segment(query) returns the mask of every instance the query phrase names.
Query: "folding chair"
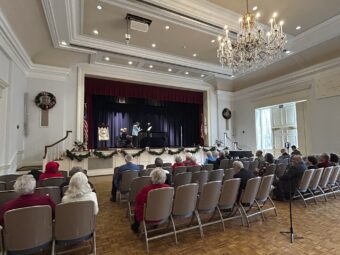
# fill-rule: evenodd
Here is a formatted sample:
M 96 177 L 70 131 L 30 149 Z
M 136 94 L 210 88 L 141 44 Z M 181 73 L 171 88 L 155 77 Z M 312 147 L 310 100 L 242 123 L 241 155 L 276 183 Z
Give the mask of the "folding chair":
M 187 166 L 180 166 L 178 167 L 173 171 L 175 175 L 182 173 L 185 173 L 187 170 Z
M 12 174 L 6 174 L 8 175 L 4 175 L 0 176 L 0 180 L 1 182 L 5 182 L 6 184 L 12 181 L 14 181 L 19 177 L 22 175 Z M 6 186 L 6 189 L 9 190 L 10 190 L 9 187 Z
M 39 187 L 44 187 L 55 186 L 59 186 L 57 187 L 61 186 L 61 184 L 65 182 L 65 178 L 63 177 L 58 177 L 54 178 L 50 178 L 40 181 L 39 182 Z
M 147 170 L 145 168 L 144 170 L 140 170 L 139 172 L 139 176 L 141 177 L 146 176 L 150 176 L 147 174 Z
M 219 169 L 227 169 L 229 164 L 229 159 L 224 159 L 220 161 Z
M 258 212 L 257 212 L 253 214 L 248 214 L 248 213 L 252 208 L 254 203 L 257 205 L 255 202 L 255 199 L 259 189 L 261 181 L 261 177 L 254 177 L 256 178 L 249 179 L 247 182 L 246 187 L 243 193 L 239 202 L 239 206 L 247 222 L 247 226 L 249 227 L 250 226 L 249 222 L 249 218 L 258 214 Z M 258 206 L 258 210 L 260 209 Z
M 128 215 L 131 222 L 134 215 L 134 213 L 132 207 L 134 205 L 136 197 L 141 190 L 146 186 L 151 185 L 151 177 L 149 176 L 144 176 L 142 177 L 138 177 L 132 180 L 129 193 L 128 204 Z
M 14 190 L 14 185 L 16 181 L 17 180 L 13 180 L 6 183 L 6 189 L 9 190 Z
M 328 181 L 327 187 L 329 192 L 326 194 L 331 193 L 333 193 L 334 198 L 336 199 L 336 195 L 334 187 L 335 189 L 337 186 L 336 182 L 340 173 L 340 166 L 334 166 L 333 169 Z
M 324 169 L 323 168 L 319 168 L 314 170 L 314 173 L 309 185 L 308 190 L 311 195 L 311 197 L 305 197 L 305 201 L 306 200 L 314 199 L 315 204 L 317 204 L 317 200 L 315 196 L 315 192 L 317 191 L 319 182 L 320 182 L 322 174 Z
M 176 190 L 178 186 L 179 188 L 179 186 L 191 183 L 192 177 L 192 173 L 188 172 L 183 173 L 177 174 L 176 173 L 174 180 L 174 187 Z
M 117 192 L 118 197 L 118 201 L 121 202 L 122 198 L 122 195 L 128 194 L 130 190 L 131 182 L 132 184 L 133 179 L 137 178 L 139 173 L 137 171 L 127 170 L 129 171 L 124 171 L 122 174 L 122 178 L 120 182 L 119 190 Z
M 191 172 L 192 174 L 197 172 L 201 171 L 201 169 L 202 167 L 198 165 L 199 166 L 188 166 L 187 168 L 187 172 Z
M 175 240 L 177 245 L 177 237 L 175 234 L 175 225 L 171 213 L 173 202 L 174 188 L 170 187 L 155 189 L 150 191 L 148 194 L 147 202 L 144 207 L 144 211 L 142 223 L 143 229 L 142 235 L 143 234 L 145 235 L 146 247 L 148 254 L 149 252 L 149 241 L 161 238 L 170 235 L 174 234 Z M 171 221 L 173 232 L 170 232 L 163 234 L 156 235 L 149 238 L 147 234 L 154 231 L 148 231 L 147 228 L 148 225 L 155 226 L 168 222 Z
M 259 161 L 257 160 L 253 160 L 255 161 L 250 161 L 249 167 L 248 171 L 254 172 L 256 169 L 257 167 L 258 169 Z
M 214 181 L 221 181 L 221 183 L 224 175 L 224 170 L 222 169 L 218 169 L 216 170 L 212 170 L 209 174 L 209 180 L 208 180 L 209 182 Z
M 12 190 L 8 191 L 0 191 L 0 206 L 1 206 L 7 202 L 14 199 L 18 198 L 20 195 L 14 191 Z
M 40 187 L 35 189 L 35 193 L 42 195 L 44 195 L 49 196 L 56 205 L 60 203 L 61 203 L 61 192 L 60 187 L 56 187 L 50 186 L 52 187 Z
M 0 181 L 0 191 L 5 191 L 6 189 L 6 182 Z
M 68 171 L 63 170 L 59 170 L 59 171 L 63 176 L 65 179 L 68 177 Z
M 259 189 L 255 198 L 255 202 L 257 205 L 259 209 L 262 216 L 262 219 L 265 220 L 264 213 L 265 212 L 269 211 L 274 210 L 276 216 L 277 216 L 277 212 L 276 207 L 273 201 L 270 196 L 270 195 L 272 184 L 274 180 L 274 175 L 268 175 L 263 177 L 260 184 Z M 268 199 L 272 206 L 265 209 L 263 209 Z
M 84 248 L 80 246 L 73 246 L 76 244 L 80 244 L 85 241 L 91 240 L 91 254 L 96 254 L 96 239 L 95 226 L 94 201 L 76 201 L 78 202 L 63 203 L 56 206 L 55 213 L 55 223 L 54 227 L 55 245 L 56 254 L 59 254 L 58 249 L 58 245 L 63 247 L 61 254 L 65 254 L 65 248 L 69 247 L 68 252 L 74 252 Z
M 264 176 L 271 175 L 275 175 L 276 168 L 276 164 L 272 164 L 268 165 L 264 173 Z
M 244 161 L 243 164 L 245 169 L 248 170 L 249 170 L 250 165 L 250 161 Z
M 294 198 L 296 198 L 300 197 L 304 203 L 305 207 L 307 207 L 307 205 L 305 197 L 302 193 L 306 193 L 307 192 L 311 181 L 314 173 L 314 169 L 307 169 L 309 170 L 305 170 L 298 186 L 296 189 L 295 193 L 299 194 L 296 197 L 294 194 Z
M 333 166 L 329 167 L 326 167 L 323 172 L 321 179 L 318 185 L 318 190 L 321 192 L 315 197 L 320 197 L 320 196 L 324 197 L 325 201 L 327 201 L 327 197 L 325 192 L 328 188 L 327 186 L 332 172 L 333 170 Z
M 285 171 L 286 171 L 287 165 L 283 163 L 280 163 L 276 166 L 275 177 L 278 179 L 284 175 Z
M 155 164 L 148 164 L 146 167 L 147 169 L 150 168 L 154 169 L 156 166 Z
M 233 168 L 229 168 L 231 169 L 227 169 L 224 171 L 223 184 L 224 182 L 225 181 L 231 179 L 234 177 L 235 173 Z
M 202 165 L 202 169 L 200 170 L 204 171 L 204 170 L 208 171 L 212 171 L 214 167 L 214 165 L 212 164 L 204 164 L 206 165 Z
M 209 172 L 204 170 L 202 170 L 202 171 L 194 173 L 192 176 L 191 183 L 198 183 L 199 187 L 199 195 L 202 191 L 203 187 L 204 184 L 208 182 L 208 178 Z

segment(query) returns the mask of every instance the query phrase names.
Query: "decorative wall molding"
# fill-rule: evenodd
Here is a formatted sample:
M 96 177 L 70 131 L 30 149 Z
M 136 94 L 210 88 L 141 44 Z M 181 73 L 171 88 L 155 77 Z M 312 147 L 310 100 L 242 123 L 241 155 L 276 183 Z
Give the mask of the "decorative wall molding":
M 320 75 L 314 78 L 315 95 L 317 99 L 319 99 L 336 96 L 340 96 L 340 82 L 339 77 L 340 70 L 337 70 L 337 72 L 328 72 L 324 74 Z
M 8 83 L 1 79 L 0 80 L 0 99 L 2 96 L 3 89 L 4 90 L 8 87 Z

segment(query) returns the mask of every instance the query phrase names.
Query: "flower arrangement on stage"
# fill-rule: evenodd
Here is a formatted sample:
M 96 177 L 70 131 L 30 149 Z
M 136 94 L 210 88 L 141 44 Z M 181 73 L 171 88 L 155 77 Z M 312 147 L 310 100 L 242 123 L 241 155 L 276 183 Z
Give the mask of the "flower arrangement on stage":
M 87 149 L 87 143 L 86 143 L 79 141 L 75 140 L 77 141 L 74 141 L 72 152 L 76 151 L 80 152 L 78 151 L 86 151 Z

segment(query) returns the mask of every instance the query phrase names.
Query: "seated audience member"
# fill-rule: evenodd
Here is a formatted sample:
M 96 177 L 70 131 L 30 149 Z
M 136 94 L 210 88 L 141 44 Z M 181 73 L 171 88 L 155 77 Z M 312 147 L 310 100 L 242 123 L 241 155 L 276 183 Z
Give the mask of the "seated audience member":
M 159 168 L 155 168 L 151 173 L 151 178 L 152 184 L 143 188 L 137 195 L 136 197 L 135 208 L 135 220 L 134 224 L 131 225 L 131 229 L 136 233 L 138 233 L 139 229 L 140 222 L 143 220 L 144 206 L 147 202 L 147 199 L 149 191 L 156 189 L 167 187 L 170 185 L 164 184 L 166 180 L 166 176 L 165 172 L 161 169 Z
M 300 181 L 302 177 L 304 172 L 307 168 L 301 156 L 300 155 L 297 155 L 293 156 L 285 174 L 284 175 L 280 177 L 278 182 L 274 183 L 275 188 L 274 191 L 275 199 L 277 200 L 284 201 L 285 199 L 289 199 L 290 195 L 290 194 L 294 194 L 296 188 Z
M 225 154 L 225 152 L 224 151 L 220 151 L 219 154 L 219 156 L 216 160 L 214 164 L 214 169 L 218 169 L 222 160 L 226 159 Z
M 94 203 L 94 214 L 97 215 L 99 210 L 98 205 L 96 193 L 93 192 L 91 187 L 89 184 L 87 176 L 84 173 L 80 172 L 76 172 L 71 178 L 69 184 L 69 186 L 62 199 L 62 203 L 66 203 L 80 201 L 93 201 Z
M 214 157 L 212 152 L 210 151 L 209 151 L 206 153 L 207 157 L 204 163 L 205 165 L 208 164 L 214 164 L 216 160 L 216 157 Z
M 269 153 L 266 153 L 264 159 L 265 162 L 269 164 L 273 164 L 274 162 L 274 158 L 273 154 Z
M 287 152 L 286 149 L 282 148 L 284 149 L 281 149 L 281 156 L 278 157 L 279 160 L 283 160 L 288 158 L 289 160 L 290 156 Z
M 331 162 L 335 165 L 339 165 L 339 156 L 337 154 L 331 153 L 330 156 L 330 162 Z
M 119 186 L 122 176 L 123 172 L 131 170 L 132 171 L 140 171 L 140 170 L 139 166 L 133 163 L 132 164 L 133 157 L 129 154 L 128 153 L 125 157 L 125 162 L 127 163 L 119 167 L 117 172 L 113 175 L 112 187 L 111 196 L 111 200 L 112 202 L 116 202 L 116 195 L 118 189 L 119 191 Z
M 264 161 L 263 152 L 262 150 L 257 150 L 255 154 L 255 160 L 262 161 Z
M 43 205 L 47 205 L 51 207 L 53 215 L 54 215 L 55 204 L 54 203 L 49 196 L 42 195 L 34 193 L 36 185 L 36 181 L 32 175 L 25 175 L 18 177 L 14 185 L 14 191 L 20 195 L 19 197 L 13 200 L 7 202 L 1 206 L 0 211 L 0 224 L 3 225 L 4 216 L 5 212 L 10 210 L 15 209 L 33 206 Z
M 185 158 L 186 158 L 184 162 L 183 160 L 183 164 L 186 166 L 188 166 L 191 162 L 192 154 L 190 153 L 186 153 Z
M 259 176 L 263 176 L 266 171 L 267 167 L 271 164 L 274 164 L 274 158 L 273 154 L 269 153 L 266 153 L 264 157 L 264 161 L 261 162 L 261 164 L 259 164 L 259 168 L 258 173 Z
M 231 159 L 231 156 L 228 154 L 230 154 L 229 150 L 225 150 L 225 156 L 227 159 Z
M 41 171 L 34 169 L 32 170 L 28 173 L 26 174 L 29 174 L 33 176 L 36 181 L 39 181 L 40 175 L 43 173 Z
M 291 146 L 292 149 L 291 156 L 298 155 L 302 155 L 300 151 L 296 149 L 298 148 L 294 145 Z
M 74 166 L 69 172 L 69 176 L 70 177 L 66 178 L 65 182 L 60 185 L 61 191 L 62 191 L 63 191 L 63 187 L 68 186 L 70 181 L 71 177 L 78 172 L 81 172 L 85 174 L 86 175 L 85 171 L 86 170 L 79 166 Z M 93 184 L 90 181 L 88 182 L 93 192 L 96 192 Z M 62 192 L 62 196 L 64 195 L 63 192 Z
M 199 163 L 198 165 L 197 160 L 195 156 L 192 156 L 189 164 L 187 165 L 190 166 L 199 166 Z
M 176 156 L 175 158 L 175 162 L 172 166 L 172 169 L 175 171 L 177 167 L 182 166 L 184 166 L 184 162 L 183 164 L 182 159 L 180 156 Z
M 51 161 L 53 162 L 48 162 L 45 167 L 45 172 L 43 173 L 39 176 L 39 180 L 43 180 L 51 178 L 61 178 L 65 177 L 59 172 L 58 173 L 59 168 L 59 164 L 56 162 Z
M 233 164 L 233 168 L 235 173 L 233 177 L 236 178 L 240 178 L 241 180 L 240 186 L 240 190 L 246 189 L 245 188 L 248 180 L 255 177 L 253 173 L 251 171 L 247 171 L 244 167 L 242 162 L 240 161 L 234 161 Z
M 317 160 L 315 156 L 308 156 L 306 160 L 306 164 L 308 169 L 315 169 L 319 168 L 317 166 Z
M 325 168 L 330 166 L 334 166 L 334 163 L 330 162 L 330 159 L 328 154 L 326 153 L 324 153 L 320 155 L 320 161 L 317 165 L 318 168 Z
M 168 184 L 171 184 L 171 178 L 170 173 L 169 171 L 162 168 L 163 166 L 163 160 L 161 158 L 157 157 L 155 160 L 155 164 L 156 168 L 155 169 L 151 171 L 150 175 L 151 177 L 151 173 L 156 170 L 161 170 L 165 172 L 166 176 L 166 182 L 164 183 Z

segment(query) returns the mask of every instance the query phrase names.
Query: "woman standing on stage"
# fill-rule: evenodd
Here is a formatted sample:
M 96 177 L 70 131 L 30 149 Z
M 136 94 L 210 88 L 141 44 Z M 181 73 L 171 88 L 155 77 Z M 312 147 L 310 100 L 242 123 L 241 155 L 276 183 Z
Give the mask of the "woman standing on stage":
M 141 130 L 139 121 L 138 123 L 137 121 L 133 126 L 132 133 L 132 137 L 133 147 L 137 148 L 139 147 L 138 138 L 138 134 Z

